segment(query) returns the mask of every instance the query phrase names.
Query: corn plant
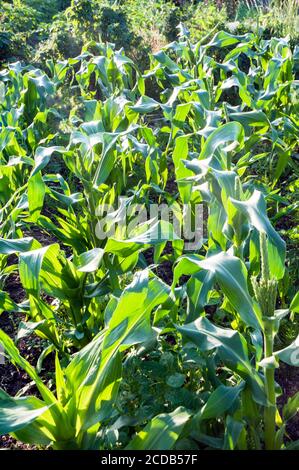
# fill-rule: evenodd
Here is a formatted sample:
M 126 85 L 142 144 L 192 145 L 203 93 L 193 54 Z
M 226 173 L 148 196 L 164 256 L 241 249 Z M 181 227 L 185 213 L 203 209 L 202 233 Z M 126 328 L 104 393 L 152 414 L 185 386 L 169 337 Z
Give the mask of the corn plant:
M 35 383 L 42 397 L 42 401 L 35 397 L 21 397 L 13 399 L 1 390 L 1 433 L 9 432 L 25 442 L 46 445 L 53 444 L 54 449 L 80 449 L 101 448 L 101 440 L 98 434 L 100 423 L 105 423 L 111 416 L 121 377 L 121 355 L 129 346 L 149 340 L 154 334 L 150 324 L 150 315 L 153 308 L 167 299 L 167 287 L 156 278 L 151 278 L 146 270 L 137 274 L 133 282 L 123 293 L 118 303 L 113 302 L 113 307 L 108 309 L 106 317 L 107 329 L 74 356 L 65 370 L 62 369 L 57 354 L 55 364 L 56 396 L 41 380 L 32 366 L 21 356 L 9 337 L 1 331 L 1 342 L 13 361 L 25 370 Z M 172 428 L 179 436 L 179 431 L 190 417 L 185 410 L 177 410 L 166 425 L 170 427 L 169 438 L 171 443 L 173 439 Z M 155 420 L 160 421 L 157 416 L 151 426 L 155 429 Z M 139 439 L 136 435 L 137 446 Z M 167 417 L 160 417 L 162 421 Z M 135 304 L 136 308 L 131 307 Z

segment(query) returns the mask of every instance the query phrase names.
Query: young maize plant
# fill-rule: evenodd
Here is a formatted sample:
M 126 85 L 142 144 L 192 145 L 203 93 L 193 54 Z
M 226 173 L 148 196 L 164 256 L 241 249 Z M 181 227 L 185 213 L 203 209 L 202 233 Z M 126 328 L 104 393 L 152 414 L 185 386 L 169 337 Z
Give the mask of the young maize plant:
M 58 356 L 56 354 L 55 366 L 56 396 L 47 388 L 31 365 L 21 356 L 12 341 L 4 332 L 0 331 L 0 340 L 7 353 L 16 364 L 24 369 L 35 383 L 43 400 L 33 396 L 12 398 L 1 390 L 1 412 L 0 429 L 2 434 L 8 432 L 25 442 L 46 445 L 52 443 L 54 449 L 84 449 L 101 448 L 103 438 L 98 431 L 110 417 L 113 412 L 113 405 L 121 377 L 121 357 L 123 352 L 131 346 L 147 341 L 155 334 L 150 324 L 151 310 L 158 304 L 162 304 L 167 298 L 169 288 L 158 279 L 151 276 L 147 269 L 137 273 L 132 282 L 123 292 L 104 331 L 98 335 L 86 346 L 71 359 L 66 369 L 62 370 Z M 188 420 L 190 416 L 184 409 L 178 409 L 170 418 L 170 425 L 176 427 L 178 432 Z M 173 441 L 173 436 L 168 436 L 169 441 Z M 155 430 L 155 419 L 151 428 Z M 166 430 L 169 425 L 166 419 Z M 132 309 L 132 304 L 138 307 Z
M 142 75 L 134 62 L 111 44 L 86 43 L 80 55 L 63 62 L 47 62 L 48 73 L 16 62 L 0 71 L 0 312 L 21 320 L 14 339 L 0 328 L 0 340 L 6 358 L 27 374 L 36 387 L 34 394 L 29 385 L 13 396 L 0 388 L 0 435 L 9 434 L 20 441 L 44 448 L 63 449 L 295 449 L 299 443 L 290 439 L 288 425 L 299 409 L 299 391 L 281 407 L 278 399 L 282 392 L 275 373 L 282 362 L 298 368 L 298 337 L 279 348 L 280 326 L 290 313 L 289 325 L 299 309 L 299 296 L 291 284 L 289 240 L 274 229 L 279 216 L 296 214 L 299 205 L 289 201 L 281 183 L 289 176 L 296 187 L 299 118 L 295 55 L 286 39 L 263 40 L 251 33 L 239 37 L 222 31 L 193 45 L 182 25 L 178 39 L 150 57 L 150 68 Z M 190 251 L 185 248 L 186 235 L 178 232 L 174 221 L 148 217 L 152 206 L 159 203 L 183 214 L 189 207 L 191 221 L 195 223 L 197 205 L 204 206 L 205 237 Z M 42 349 L 35 368 L 18 349 L 30 336 L 31 341 L 41 340 Z M 146 219 L 136 227 L 136 205 L 146 213 Z M 18 281 L 23 298 L 15 298 L 10 285 Z M 46 372 L 45 357 L 54 361 L 51 370 Z M 127 217 L 125 227 L 120 223 L 124 209 Z M 105 218 L 106 205 L 114 209 Z M 178 225 L 181 230 L 184 216 L 180 216 Z

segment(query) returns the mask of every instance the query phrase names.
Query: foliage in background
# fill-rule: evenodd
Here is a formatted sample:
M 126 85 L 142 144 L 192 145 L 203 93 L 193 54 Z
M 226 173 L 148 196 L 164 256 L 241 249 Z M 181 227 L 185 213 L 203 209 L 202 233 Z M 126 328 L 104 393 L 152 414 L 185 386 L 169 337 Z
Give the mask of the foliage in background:
M 297 0 L 270 0 L 266 2 L 255 1 L 251 2 L 245 0 L 240 2 L 234 19 L 235 21 L 231 26 L 239 30 L 245 30 L 259 28 L 261 32 L 265 37 L 269 37 L 273 36 L 282 37 L 289 35 L 291 40 L 295 45 L 298 41 L 299 35 L 299 6 Z
M 298 37 L 298 6 L 296 0 L 264 2 L 256 1 L 196 1 L 174 2 L 170 0 L 123 0 L 119 1 L 105 0 L 60 0 L 41 2 L 34 0 L 15 1 L 10 3 L 4 1 L 0 7 L 0 48 L 2 61 L 14 58 L 20 58 L 43 66 L 45 59 L 62 59 L 77 55 L 85 42 L 91 40 L 98 41 L 99 37 L 113 43 L 118 47 L 125 47 L 126 53 L 139 63 L 140 68 L 145 69 L 148 65 L 148 52 L 158 50 L 164 45 L 177 38 L 177 26 L 181 21 L 189 28 L 191 40 L 197 41 L 217 27 L 219 31 L 225 27 L 240 34 L 246 31 L 255 31 L 258 26 L 263 37 L 275 36 L 280 37 L 289 34 L 294 43 Z

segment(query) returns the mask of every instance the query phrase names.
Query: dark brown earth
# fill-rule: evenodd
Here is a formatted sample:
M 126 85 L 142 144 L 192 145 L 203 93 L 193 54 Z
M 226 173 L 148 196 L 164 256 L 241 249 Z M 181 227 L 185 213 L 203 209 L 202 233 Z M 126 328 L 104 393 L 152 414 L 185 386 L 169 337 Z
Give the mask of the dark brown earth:
M 277 372 L 276 379 L 282 389 L 282 396 L 278 398 L 278 403 L 281 408 L 288 400 L 291 397 L 299 391 L 299 368 L 290 366 L 281 362 L 280 367 Z M 290 440 L 295 441 L 299 439 L 299 413 L 288 422 L 287 430 Z

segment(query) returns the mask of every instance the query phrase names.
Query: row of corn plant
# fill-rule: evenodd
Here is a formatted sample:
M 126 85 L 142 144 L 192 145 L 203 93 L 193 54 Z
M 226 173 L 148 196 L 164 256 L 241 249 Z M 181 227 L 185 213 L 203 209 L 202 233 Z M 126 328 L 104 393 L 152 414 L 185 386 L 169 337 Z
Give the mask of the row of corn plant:
M 294 156 L 298 142 L 298 93 L 294 76 L 296 61 L 286 39 L 261 40 L 252 34 L 236 37 L 223 31 L 194 45 L 189 42 L 187 31 L 181 26 L 179 39 L 151 57 L 151 68 L 142 76 L 134 62 L 110 44 L 88 43 L 78 57 L 59 63 L 48 62 L 48 73 L 18 64 L 11 65 L 0 74 L 1 108 L 1 276 L 0 311 L 24 315 L 14 342 L 0 329 L 0 341 L 7 357 L 26 372 L 38 389 L 37 397 L 22 391 L 14 398 L 1 389 L 0 434 L 11 434 L 22 442 L 58 449 L 105 449 L 113 429 L 121 429 L 122 415 L 117 405 L 124 366 L 134 352 L 144 359 L 171 334 L 177 351 L 186 358 L 186 388 L 191 380 L 200 399 L 197 409 L 182 405 L 152 417 L 140 426 L 131 425 L 127 449 L 168 449 L 177 446 L 229 449 L 276 449 L 297 447 L 288 440 L 287 423 L 298 411 L 299 395 L 295 394 L 281 410 L 276 403 L 281 391 L 274 378 L 280 361 L 298 367 L 298 337 L 288 346 L 277 351 L 275 341 L 282 319 L 299 312 L 298 295 L 290 295 L 285 283 L 286 245 L 269 220 L 267 202 L 275 211 L 283 199 L 278 185 L 282 175 L 298 172 Z M 184 252 L 184 241 L 169 221 L 150 220 L 137 227 L 108 232 L 126 209 L 130 215 L 126 223 L 134 222 L 136 204 L 149 213 L 150 205 L 158 201 L 178 209 L 188 203 L 192 213 L 199 202 L 207 208 L 206 236 L 193 252 Z M 36 368 L 18 353 L 17 341 L 35 335 L 43 339 L 45 346 Z M 8 291 L 12 273 L 18 274 L 26 298 L 21 302 L 14 301 Z M 98 208 L 113 204 L 122 201 L 106 221 L 107 238 L 97 236 L 103 215 Z M 54 380 L 49 384 L 41 375 L 43 361 L 50 353 L 55 359 Z M 161 280 L 158 267 L 166 260 L 173 265 L 173 280 Z M 266 177 L 258 179 L 255 170 L 262 163 Z M 63 93 L 70 97 L 69 107 L 61 104 Z M 289 308 L 278 309 L 282 298 L 289 301 Z M 50 243 L 45 245 L 33 233 L 41 233 Z M 171 254 L 164 251 L 167 243 L 171 245 Z M 53 171 L 58 160 L 61 172 Z M 155 89 L 154 97 L 147 96 L 150 89 Z

